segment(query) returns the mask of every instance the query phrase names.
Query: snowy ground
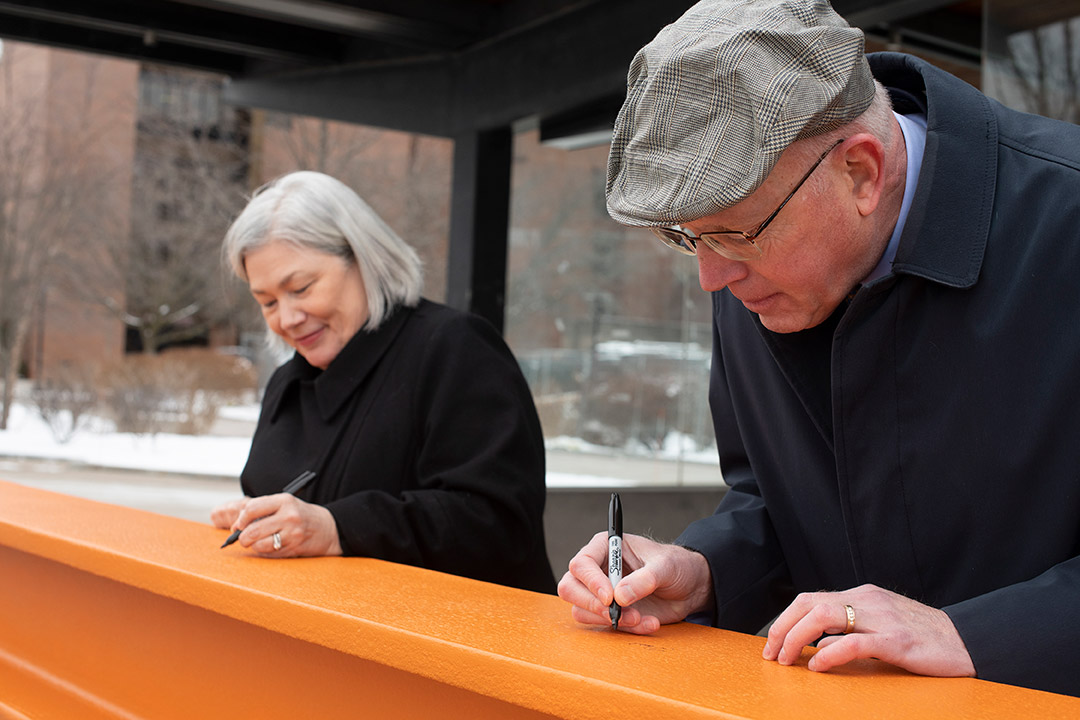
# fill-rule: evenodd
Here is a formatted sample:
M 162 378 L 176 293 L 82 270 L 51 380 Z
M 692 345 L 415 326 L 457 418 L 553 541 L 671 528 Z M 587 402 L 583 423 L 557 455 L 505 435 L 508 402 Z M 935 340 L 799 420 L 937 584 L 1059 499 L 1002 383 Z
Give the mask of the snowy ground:
M 173 434 L 139 435 L 115 432 L 109 423 L 98 420 L 79 430 L 67 442 L 59 443 L 47 425 L 35 412 L 23 405 L 15 404 L 10 415 L 8 430 L 0 432 L 0 457 L 58 461 L 84 466 L 236 479 L 243 467 L 250 447 L 250 434 L 245 428 L 253 429 L 258 412 L 258 406 L 225 407 L 221 414 L 223 420 L 241 428 L 237 436 L 217 435 L 194 436 Z M 684 484 L 715 485 L 719 479 L 715 449 L 686 452 L 686 439 L 672 436 L 661 451 L 650 457 L 631 457 L 572 438 L 555 438 L 548 441 L 548 466 L 547 483 L 549 487 L 605 487 Z M 681 456 L 683 463 L 675 462 Z
M 67 443 L 58 442 L 47 425 L 38 415 L 22 405 L 13 406 L 7 431 L 0 431 L 0 456 L 60 460 L 97 467 L 145 470 L 159 472 L 236 477 L 243 467 L 250 445 L 250 438 L 164 434 L 138 436 L 134 434 L 113 432 L 108 423 L 96 422 L 76 432 Z M 230 414 L 242 416 L 251 412 L 249 408 L 228 408 Z

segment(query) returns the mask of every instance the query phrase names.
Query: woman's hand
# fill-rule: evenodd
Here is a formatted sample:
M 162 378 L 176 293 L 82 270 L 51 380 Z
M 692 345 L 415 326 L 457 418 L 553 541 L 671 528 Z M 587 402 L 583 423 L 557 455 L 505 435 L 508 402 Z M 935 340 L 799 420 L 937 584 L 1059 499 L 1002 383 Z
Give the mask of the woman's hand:
M 229 529 L 242 531 L 237 542 L 263 556 L 279 558 L 342 555 L 335 520 L 325 507 L 305 502 L 289 494 L 279 493 L 271 495 L 247 499 Z M 275 550 L 274 534 L 278 535 L 280 546 Z
M 210 515 L 212 524 L 217 528 L 230 528 L 236 520 L 249 499 L 246 497 L 226 502 L 219 505 L 212 510 Z
M 617 629 L 637 634 L 653 633 L 663 624 L 681 621 L 689 614 L 707 608 L 712 602 L 711 572 L 705 559 L 701 554 L 676 545 L 662 544 L 641 536 L 625 535 L 622 546 L 624 568 L 631 570 L 613 590 L 606 571 L 608 546 L 607 533 L 599 532 L 570 562 L 568 571 L 559 583 L 558 592 L 560 597 L 573 605 L 572 616 L 576 621 L 587 624 L 610 625 L 608 610 L 613 596 L 623 609 Z
M 975 669 L 963 641 L 946 612 L 872 585 L 864 585 L 851 590 L 840 592 L 800 594 L 772 624 L 763 653 L 764 658 L 789 666 L 796 661 L 804 648 L 825 634 L 831 635 L 818 643 L 818 650 L 809 661 L 809 670 L 824 671 L 859 658 L 877 658 L 921 675 L 948 677 L 974 677 Z M 854 623 L 848 628 L 848 613 L 845 606 L 852 607 Z

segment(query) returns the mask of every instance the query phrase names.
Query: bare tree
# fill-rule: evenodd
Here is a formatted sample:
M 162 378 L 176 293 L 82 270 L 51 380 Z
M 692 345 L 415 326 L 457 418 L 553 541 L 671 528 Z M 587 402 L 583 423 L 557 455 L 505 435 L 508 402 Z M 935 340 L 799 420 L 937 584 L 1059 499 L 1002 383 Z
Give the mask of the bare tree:
M 988 90 L 1005 103 L 1017 109 L 1080 124 L 1080 18 L 1071 18 L 999 38 L 1000 47 L 994 47 L 988 55 L 986 70 Z
M 3 59 L 0 63 L 0 378 L 4 385 L 0 398 L 0 428 L 6 428 L 20 363 L 24 353 L 34 306 L 56 275 L 58 260 L 72 250 L 72 243 L 95 233 L 95 220 L 104 204 L 102 198 L 109 181 L 107 166 L 96 153 L 98 135 L 103 131 L 100 113 L 90 112 L 98 66 L 94 61 L 83 63 L 78 85 L 85 91 L 79 96 L 63 98 L 64 108 L 57 108 L 48 95 L 50 68 L 40 49 L 5 42 Z
M 270 120 L 272 124 L 288 131 L 280 136 L 287 157 L 296 165 L 293 169 L 318 171 L 340 179 L 351 175 L 358 164 L 362 164 L 366 153 L 377 143 L 377 133 L 359 127 L 318 118 L 296 117 L 278 113 L 273 113 Z
M 117 309 L 125 323 L 139 332 L 143 351 L 152 354 L 164 345 L 206 335 L 211 327 L 230 318 L 232 308 L 220 262 L 220 244 L 231 220 L 243 206 L 247 175 L 246 150 L 236 143 L 213 138 L 169 118 L 143 119 L 135 167 L 135 186 L 131 218 L 131 240 L 116 264 L 124 269 L 127 306 Z
M 209 74 L 143 65 L 139 81 L 140 95 L 129 207 L 125 209 L 129 222 L 124 241 L 108 243 L 105 255 L 74 273 L 71 281 L 85 300 L 104 307 L 139 337 L 139 349 L 152 355 L 168 344 L 206 337 L 212 329 L 227 327 L 246 329 L 254 323 L 248 304 L 242 302 L 241 289 L 221 267 L 220 245 L 227 227 L 244 204 L 248 188 L 247 111 L 223 107 L 220 100 L 222 78 Z M 101 290 L 110 287 L 124 288 L 123 296 L 109 296 Z
M 418 251 L 425 265 L 425 295 L 438 300 L 445 296 L 445 278 L 449 225 L 452 143 L 446 140 L 308 117 L 269 113 L 266 124 L 264 168 L 268 179 L 295 170 L 315 170 L 333 176 L 351 187 L 404 239 Z

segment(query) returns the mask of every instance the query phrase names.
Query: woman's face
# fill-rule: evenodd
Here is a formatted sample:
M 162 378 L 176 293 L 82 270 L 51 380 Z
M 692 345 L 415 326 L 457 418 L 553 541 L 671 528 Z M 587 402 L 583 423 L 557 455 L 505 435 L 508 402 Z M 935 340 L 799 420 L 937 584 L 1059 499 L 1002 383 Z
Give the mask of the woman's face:
M 285 242 L 273 241 L 245 255 L 244 262 L 251 293 L 260 304 L 263 316 L 271 330 L 297 351 L 313 366 L 325 369 L 366 321 L 369 314 L 364 283 L 356 263 L 347 261 L 337 256 Z

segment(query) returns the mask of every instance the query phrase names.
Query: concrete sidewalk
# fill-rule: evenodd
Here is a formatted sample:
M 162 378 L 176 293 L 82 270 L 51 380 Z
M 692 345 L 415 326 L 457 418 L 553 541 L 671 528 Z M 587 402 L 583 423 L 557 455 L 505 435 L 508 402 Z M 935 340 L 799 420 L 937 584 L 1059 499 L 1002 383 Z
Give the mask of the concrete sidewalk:
M 215 505 L 240 495 L 239 483 L 235 478 L 209 477 L 94 467 L 61 461 L 8 458 L 0 458 L 0 479 L 51 491 L 134 508 L 205 523 L 209 523 L 209 512 Z

